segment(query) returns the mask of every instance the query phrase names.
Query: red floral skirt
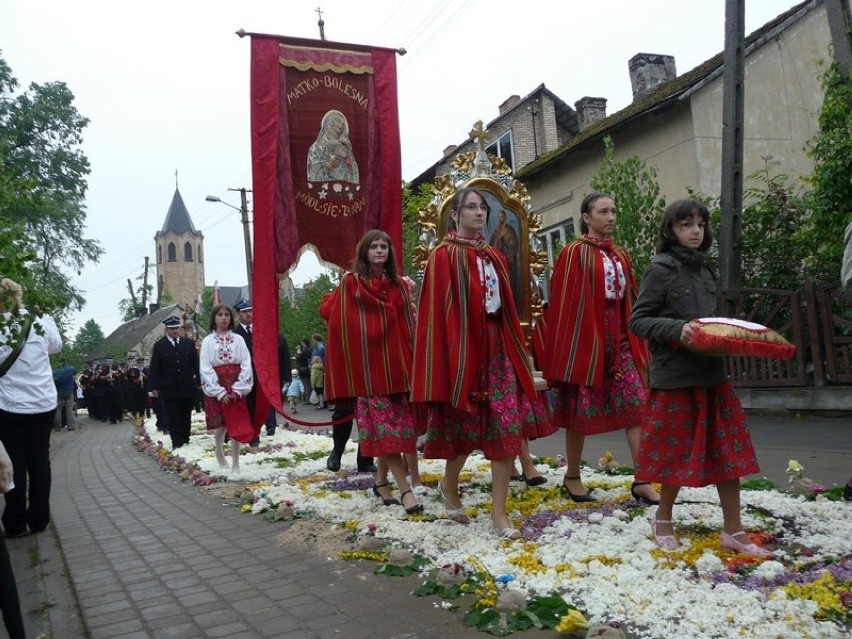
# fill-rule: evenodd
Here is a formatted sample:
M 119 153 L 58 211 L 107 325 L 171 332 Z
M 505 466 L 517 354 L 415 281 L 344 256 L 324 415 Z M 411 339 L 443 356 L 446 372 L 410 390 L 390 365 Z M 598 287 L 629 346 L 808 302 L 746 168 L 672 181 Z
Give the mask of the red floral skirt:
M 466 455 L 476 450 L 481 450 L 487 459 L 500 459 L 520 455 L 524 426 L 529 421 L 531 430 L 537 423 L 533 406 L 519 385 L 514 368 L 503 342 L 500 318 L 489 318 L 485 326 L 486 352 L 490 355 L 480 364 L 486 368 L 487 387 L 490 397 L 488 401 L 476 403 L 474 409 L 470 412 L 457 409 L 449 404 L 439 403 L 425 404 L 427 430 L 424 457 L 434 459 L 454 459 L 460 455 Z
M 359 439 L 360 452 L 362 456 L 375 457 L 398 453 L 407 453 L 416 454 L 417 437 L 425 432 L 425 428 L 418 428 L 417 416 L 414 405 L 410 403 L 406 394 L 395 394 L 358 398 L 355 413 Z
M 744 411 L 732 385 L 727 381 L 714 386 L 667 389 L 651 389 L 648 393 L 648 418 L 642 427 L 639 456 L 635 474 L 637 480 L 658 482 L 669 485 L 699 487 L 739 478 L 759 471 Z
M 555 421 L 567 429 L 575 431 L 585 436 L 605 433 L 640 425 L 645 419 L 646 390 L 642 383 L 627 336 L 623 335 L 616 350 L 615 340 L 605 345 L 605 364 L 604 381 L 602 387 L 595 387 L 562 383 L 556 385 L 557 399 L 554 415 Z M 615 363 L 617 351 L 617 365 Z
M 537 393 L 535 402 L 530 402 L 526 395 L 522 394 L 519 400 L 522 406 L 522 413 L 526 415 L 525 419 L 522 425 L 522 437 L 526 439 L 536 439 L 546 437 L 559 430 L 559 426 L 554 417 L 553 410 L 547 396 L 547 391 L 542 391 Z
M 208 431 L 215 430 L 224 426 L 230 438 L 242 443 L 249 443 L 255 440 L 258 432 L 252 424 L 249 414 L 245 398 L 225 404 L 210 396 L 205 396 L 205 418 Z M 230 393 L 233 384 L 239 377 L 241 366 L 237 364 L 227 364 L 214 367 L 220 385 Z

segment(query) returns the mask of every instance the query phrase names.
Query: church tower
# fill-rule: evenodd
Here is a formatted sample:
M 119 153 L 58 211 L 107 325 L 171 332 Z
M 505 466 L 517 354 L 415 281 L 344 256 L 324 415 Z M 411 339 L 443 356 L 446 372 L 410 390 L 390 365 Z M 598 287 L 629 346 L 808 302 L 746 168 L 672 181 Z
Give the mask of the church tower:
M 161 231 L 155 234 L 157 277 L 157 301 L 161 304 L 178 304 L 185 308 L 189 305 L 193 309 L 204 289 L 203 234 L 195 228 L 177 186 Z

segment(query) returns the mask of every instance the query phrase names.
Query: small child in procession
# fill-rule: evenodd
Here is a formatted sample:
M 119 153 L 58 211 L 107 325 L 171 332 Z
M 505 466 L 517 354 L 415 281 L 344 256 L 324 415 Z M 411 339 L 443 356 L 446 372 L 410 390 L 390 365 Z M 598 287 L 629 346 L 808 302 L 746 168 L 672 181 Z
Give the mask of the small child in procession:
M 282 390 L 285 394 L 290 406 L 292 413 L 297 413 L 297 406 L 305 391 L 304 386 L 301 381 L 299 376 L 299 372 L 296 368 L 291 371 L 291 380 Z
M 740 478 L 759 471 L 744 410 L 725 371 L 724 359 L 691 351 L 688 347 L 698 329 L 693 319 L 716 316 L 716 272 L 707 262 L 706 253 L 713 241 L 708 209 L 698 201 L 687 199 L 673 202 L 665 209 L 656 242 L 656 255 L 645 272 L 628 327 L 637 336 L 648 339 L 651 356 L 646 420 L 641 427 L 640 449 L 635 475 L 636 481 L 661 482 L 660 502 L 650 526 L 654 539 L 659 548 L 669 551 L 679 548 L 673 524 L 673 507 L 681 486 L 700 487 L 715 484 L 722 508 L 721 546 L 729 550 L 759 557 L 772 556 L 771 552 L 755 543 L 743 528 L 740 501 Z
M 311 363 L 311 384 L 317 396 L 317 403 L 315 407 L 318 410 L 326 407 L 324 400 L 324 363 L 322 357 L 318 356 L 314 356 Z

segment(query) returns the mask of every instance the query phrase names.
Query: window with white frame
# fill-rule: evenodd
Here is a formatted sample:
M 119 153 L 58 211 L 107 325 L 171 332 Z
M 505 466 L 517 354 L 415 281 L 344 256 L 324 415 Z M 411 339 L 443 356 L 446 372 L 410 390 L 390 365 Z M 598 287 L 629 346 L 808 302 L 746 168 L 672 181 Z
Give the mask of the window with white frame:
M 486 153 L 502 158 L 510 169 L 514 172 L 514 167 L 511 129 L 503 134 L 496 140 L 486 147 Z
M 562 248 L 576 237 L 573 217 L 563 221 L 557 226 L 542 230 L 540 236 L 544 243 L 548 258 L 548 262 L 551 268 L 552 268 Z

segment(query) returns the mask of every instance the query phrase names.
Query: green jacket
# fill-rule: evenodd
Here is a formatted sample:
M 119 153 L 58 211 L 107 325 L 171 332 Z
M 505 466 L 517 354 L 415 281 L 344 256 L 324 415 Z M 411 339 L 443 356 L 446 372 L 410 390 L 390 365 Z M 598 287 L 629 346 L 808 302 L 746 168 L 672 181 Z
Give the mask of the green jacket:
M 654 257 L 644 274 L 637 299 L 633 307 L 629 328 L 637 336 L 648 339 L 650 354 L 650 388 L 674 388 L 715 385 L 727 379 L 723 358 L 703 355 L 686 350 L 680 344 L 680 336 L 684 324 L 694 319 L 714 316 L 716 312 L 716 274 L 706 263 L 704 253 L 681 247 L 676 247 Z

